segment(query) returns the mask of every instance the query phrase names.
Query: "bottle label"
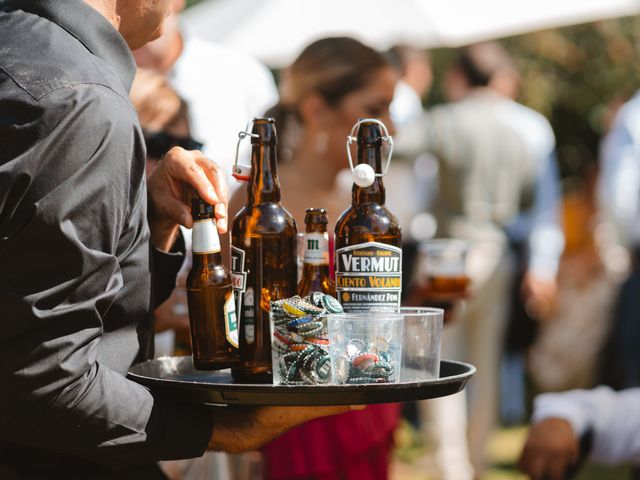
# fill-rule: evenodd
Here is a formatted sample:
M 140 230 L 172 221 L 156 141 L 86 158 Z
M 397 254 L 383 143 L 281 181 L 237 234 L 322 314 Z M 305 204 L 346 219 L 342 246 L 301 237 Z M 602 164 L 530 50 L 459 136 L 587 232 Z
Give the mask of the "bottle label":
M 246 344 L 253 344 L 255 341 L 255 322 L 256 324 L 255 299 L 253 287 L 248 287 L 243 297 L 243 304 L 240 311 L 244 311 L 244 319 L 242 323 L 244 330 Z
M 246 289 L 247 277 L 247 273 L 245 270 L 245 251 L 234 246 L 231 246 L 231 269 L 230 271 L 236 304 L 236 311 L 237 321 L 241 322 L 243 299 L 243 295 Z
M 341 248 L 336 251 L 336 287 L 339 299 L 343 306 L 345 312 L 363 312 L 373 310 L 397 310 L 400 306 L 401 286 L 402 250 L 397 247 L 377 242 L 368 242 Z
M 236 314 L 235 298 L 233 294 L 230 294 L 224 305 L 224 313 L 225 323 L 226 337 L 230 344 L 237 348 L 238 348 L 239 344 L 238 325 Z
M 198 254 L 204 254 L 220 252 L 220 242 L 217 230 L 213 220 L 210 219 L 194 221 L 192 233 L 192 252 Z
M 329 265 L 328 238 L 328 233 L 319 233 L 305 233 L 304 237 L 304 263 L 314 265 Z

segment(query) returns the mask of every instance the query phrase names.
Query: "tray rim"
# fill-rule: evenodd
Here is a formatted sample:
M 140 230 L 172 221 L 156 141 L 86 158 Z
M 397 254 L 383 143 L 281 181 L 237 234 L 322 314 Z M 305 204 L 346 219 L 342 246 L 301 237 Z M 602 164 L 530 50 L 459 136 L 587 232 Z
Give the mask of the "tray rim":
M 163 379 L 140 374 L 132 371 L 144 364 L 155 363 L 167 358 L 187 358 L 191 356 L 169 356 L 149 360 L 133 365 L 127 374 L 128 378 L 145 380 L 137 383 L 148 385 L 154 384 L 167 389 L 179 390 L 211 390 L 222 391 L 226 390 L 255 392 L 261 390 L 276 393 L 288 392 L 299 393 L 323 391 L 329 393 L 338 393 L 342 391 L 359 390 L 363 388 L 370 390 L 386 390 L 392 387 L 397 389 L 447 385 L 448 384 L 465 382 L 475 376 L 477 369 L 471 364 L 457 360 L 441 359 L 439 363 L 444 364 L 456 365 L 465 369 L 463 373 L 421 381 L 373 384 L 321 385 L 285 385 L 263 384 L 229 383 L 205 383 L 191 380 Z

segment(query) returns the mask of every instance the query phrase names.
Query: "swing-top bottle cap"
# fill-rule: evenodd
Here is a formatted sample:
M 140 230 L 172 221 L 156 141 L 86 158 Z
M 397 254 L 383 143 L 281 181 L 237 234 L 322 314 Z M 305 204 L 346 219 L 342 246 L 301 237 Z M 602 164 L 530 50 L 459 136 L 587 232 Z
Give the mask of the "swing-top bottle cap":
M 362 163 L 364 164 L 359 164 L 354 167 L 353 172 L 354 183 L 358 186 L 362 188 L 366 188 L 370 186 L 374 183 L 375 179 L 375 171 L 371 165 Z
M 346 150 L 350 168 L 353 172 L 354 182 L 358 187 L 365 188 L 371 186 L 374 182 L 376 177 L 382 177 L 387 174 L 393 150 L 393 141 L 386 127 L 380 120 L 371 118 L 361 118 L 353 125 L 350 135 L 347 135 Z M 366 146 L 380 147 L 384 141 L 388 146 L 387 160 L 381 173 L 376 173 L 370 165 L 362 163 L 354 166 L 350 145 L 357 143 L 359 147 L 368 147 Z M 383 136 L 381 132 L 385 132 Z
M 234 164 L 232 168 L 232 176 L 239 182 L 248 182 L 251 174 L 251 166 L 239 163 L 239 157 L 240 145 L 243 139 L 250 137 L 252 145 L 258 145 L 263 144 L 275 146 L 277 143 L 277 137 L 275 125 L 275 119 L 271 118 L 252 118 L 247 124 L 246 128 L 238 133 L 238 142 L 236 148 L 236 152 Z

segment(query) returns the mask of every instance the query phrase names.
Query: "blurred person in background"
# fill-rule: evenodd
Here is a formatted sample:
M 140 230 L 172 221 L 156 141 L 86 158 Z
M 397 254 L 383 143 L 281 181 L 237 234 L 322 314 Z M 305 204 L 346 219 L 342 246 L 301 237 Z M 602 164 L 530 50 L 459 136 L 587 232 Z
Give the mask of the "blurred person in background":
M 352 178 L 345 151 L 346 138 L 355 122 L 362 117 L 377 117 L 393 132 L 389 111 L 397 79 L 396 73 L 381 54 L 354 39 L 341 37 L 319 40 L 309 45 L 283 74 L 279 103 L 266 114 L 276 119 L 279 137 L 279 176 L 282 183 L 282 203 L 290 209 L 299 225 L 303 225 L 306 207 L 324 207 L 328 212 L 330 239 L 329 251 L 333 253 L 333 232 L 337 218 L 351 203 Z M 352 479 L 363 480 L 387 478 L 394 432 L 399 417 L 399 405 L 371 405 L 366 410 L 338 417 L 333 421 L 312 423 L 302 429 L 294 429 L 277 441 L 263 447 L 265 461 L 265 479 Z M 245 201 L 238 191 L 229 205 L 232 216 Z M 339 178 L 346 167 L 346 174 Z
M 394 129 L 389 110 L 398 75 L 381 54 L 352 38 L 335 37 L 320 40 L 309 45 L 282 75 L 279 103 L 266 113 L 275 118 L 279 134 L 279 175 L 283 186 L 283 204 L 289 208 L 299 224 L 303 224 L 305 208 L 314 205 L 327 208 L 329 220 L 328 231 L 333 232 L 337 218 L 351 203 L 351 190 L 353 181 L 346 154 L 346 139 L 357 120 L 363 117 L 380 119 L 393 135 Z
M 619 293 L 608 347 L 604 380 L 614 388 L 624 388 L 640 386 L 640 205 L 640 93 L 636 93 L 618 112 L 609 132 L 601 143 L 601 178 L 598 190 L 601 208 L 605 216 L 616 228 L 618 240 L 629 251 L 631 262 L 631 270 Z
M 584 459 L 602 464 L 615 465 L 630 464 L 640 467 L 640 407 L 640 388 L 631 388 L 615 392 L 609 387 L 601 386 L 590 390 L 572 390 L 560 393 L 547 393 L 536 397 L 531 427 L 518 464 L 521 471 L 527 474 L 534 480 L 564 480 L 571 477 L 568 472 L 575 471 Z
M 496 42 L 465 47 L 446 75 L 444 88 L 450 103 L 425 111 L 417 121 L 403 129 L 397 139 L 398 150 L 405 156 L 414 157 L 425 151 L 433 152 L 439 163 L 439 196 L 436 201 L 437 236 L 459 238 L 469 240 L 468 271 L 472 284 L 471 296 L 462 315 L 445 328 L 443 356 L 466 359 L 478 367 L 478 374 L 469 391 L 470 405 L 469 446 L 472 462 L 478 476 L 484 471 L 486 442 L 497 417 L 499 364 L 508 312 L 509 287 L 514 270 L 510 245 L 524 260 L 525 272 L 517 288 L 532 312 L 543 315 L 553 300 L 557 267 L 563 244 L 558 215 L 559 180 L 554 157 L 555 139 L 545 118 L 510 99 L 517 90 L 515 69 L 507 53 Z M 473 478 L 464 442 L 466 423 L 464 393 L 425 404 L 424 414 L 431 419 L 424 424 L 439 445 L 436 457 L 442 478 Z
M 385 186 L 395 193 L 388 199 L 388 207 L 398 218 L 404 229 L 403 242 L 403 270 L 409 279 L 416 257 L 417 249 L 411 226 L 417 215 L 430 209 L 437 194 L 437 161 L 430 152 L 422 152 L 413 164 L 395 161 L 392 167 L 385 178 Z M 390 108 L 391 116 L 396 131 L 401 131 L 404 126 L 416 120 L 423 111 L 423 103 L 432 87 L 433 75 L 429 52 L 407 45 L 395 45 L 384 53 L 386 57 L 398 73 L 399 77 Z M 403 300 L 408 293 L 406 287 L 403 291 Z
M 599 191 L 601 208 L 609 219 L 616 225 L 621 242 L 628 247 L 632 255 L 631 271 L 620 292 L 615 312 L 608 363 L 605 366 L 605 376 L 616 388 L 626 388 L 618 393 L 604 386 L 591 390 L 577 390 L 539 395 L 535 400 L 531 426 L 519 464 L 522 471 L 536 478 L 562 479 L 566 469 L 574 465 L 581 455 L 601 463 L 616 464 L 627 462 L 640 466 L 640 408 L 640 388 L 629 388 L 640 386 L 640 360 L 639 356 L 640 334 L 638 323 L 640 316 L 640 268 L 638 264 L 640 241 L 640 93 L 636 95 L 619 110 L 609 132 L 601 143 L 601 173 Z M 580 439 L 586 435 L 593 435 L 592 448 L 587 452 L 580 452 Z
M 220 164 L 227 176 L 230 196 L 239 185 L 230 175 L 235 157 L 238 134 L 252 117 L 259 116 L 279 99 L 272 75 L 266 67 L 256 60 L 241 53 L 203 40 L 189 33 L 188 27 L 180 24 L 179 15 L 185 5 L 185 0 L 171 0 L 171 13 L 165 20 L 163 33 L 159 38 L 134 51 L 134 57 L 138 66 L 164 75 L 180 97 L 190 106 L 187 113 L 190 131 L 203 143 L 203 153 Z M 228 265 L 229 259 L 228 236 L 221 237 L 223 262 Z M 242 143 L 240 152 L 241 160 L 248 161 L 250 148 L 247 141 Z M 191 245 L 190 230 L 183 233 L 188 253 Z M 174 350 L 168 333 L 165 339 L 167 350 Z M 181 316 L 187 313 L 179 310 Z M 179 353 L 186 353 L 183 347 Z
M 427 95 L 433 82 L 433 73 L 428 52 L 408 45 L 395 45 L 384 54 L 397 71 L 400 77 L 396 87 L 393 101 L 390 108 L 392 119 L 397 129 L 401 129 L 406 124 L 419 117 L 422 111 L 422 101 Z
M 230 175 L 235 156 L 238 134 L 252 117 L 259 116 L 268 108 L 277 102 L 278 98 L 273 76 L 263 64 L 245 54 L 201 39 L 189 33 L 188 26 L 179 24 L 179 12 L 185 7 L 185 0 L 172 0 L 173 8 L 164 25 L 164 32 L 161 37 L 134 52 L 134 56 L 139 67 L 152 69 L 166 75 L 171 85 L 189 105 L 189 122 L 194 135 L 205 144 L 203 153 L 218 162 L 227 174 L 230 194 L 240 185 Z M 250 149 L 246 142 L 242 142 L 241 159 L 248 161 Z

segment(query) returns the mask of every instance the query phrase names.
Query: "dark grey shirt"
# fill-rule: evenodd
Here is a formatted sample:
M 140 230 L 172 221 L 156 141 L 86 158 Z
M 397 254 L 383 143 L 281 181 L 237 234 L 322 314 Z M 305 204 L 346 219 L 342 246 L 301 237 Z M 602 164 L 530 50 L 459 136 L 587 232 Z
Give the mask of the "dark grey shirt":
M 124 38 L 96 11 L 80 0 L 0 0 L 0 478 L 49 478 L 147 478 L 146 470 L 155 460 L 199 456 L 204 452 L 213 424 L 206 408 L 184 407 L 156 395 L 125 378 L 129 365 L 150 355 L 152 292 L 159 301 L 169 294 L 183 255 L 162 254 L 150 248 L 144 173 L 144 145 L 136 114 L 127 96 L 136 68 Z

